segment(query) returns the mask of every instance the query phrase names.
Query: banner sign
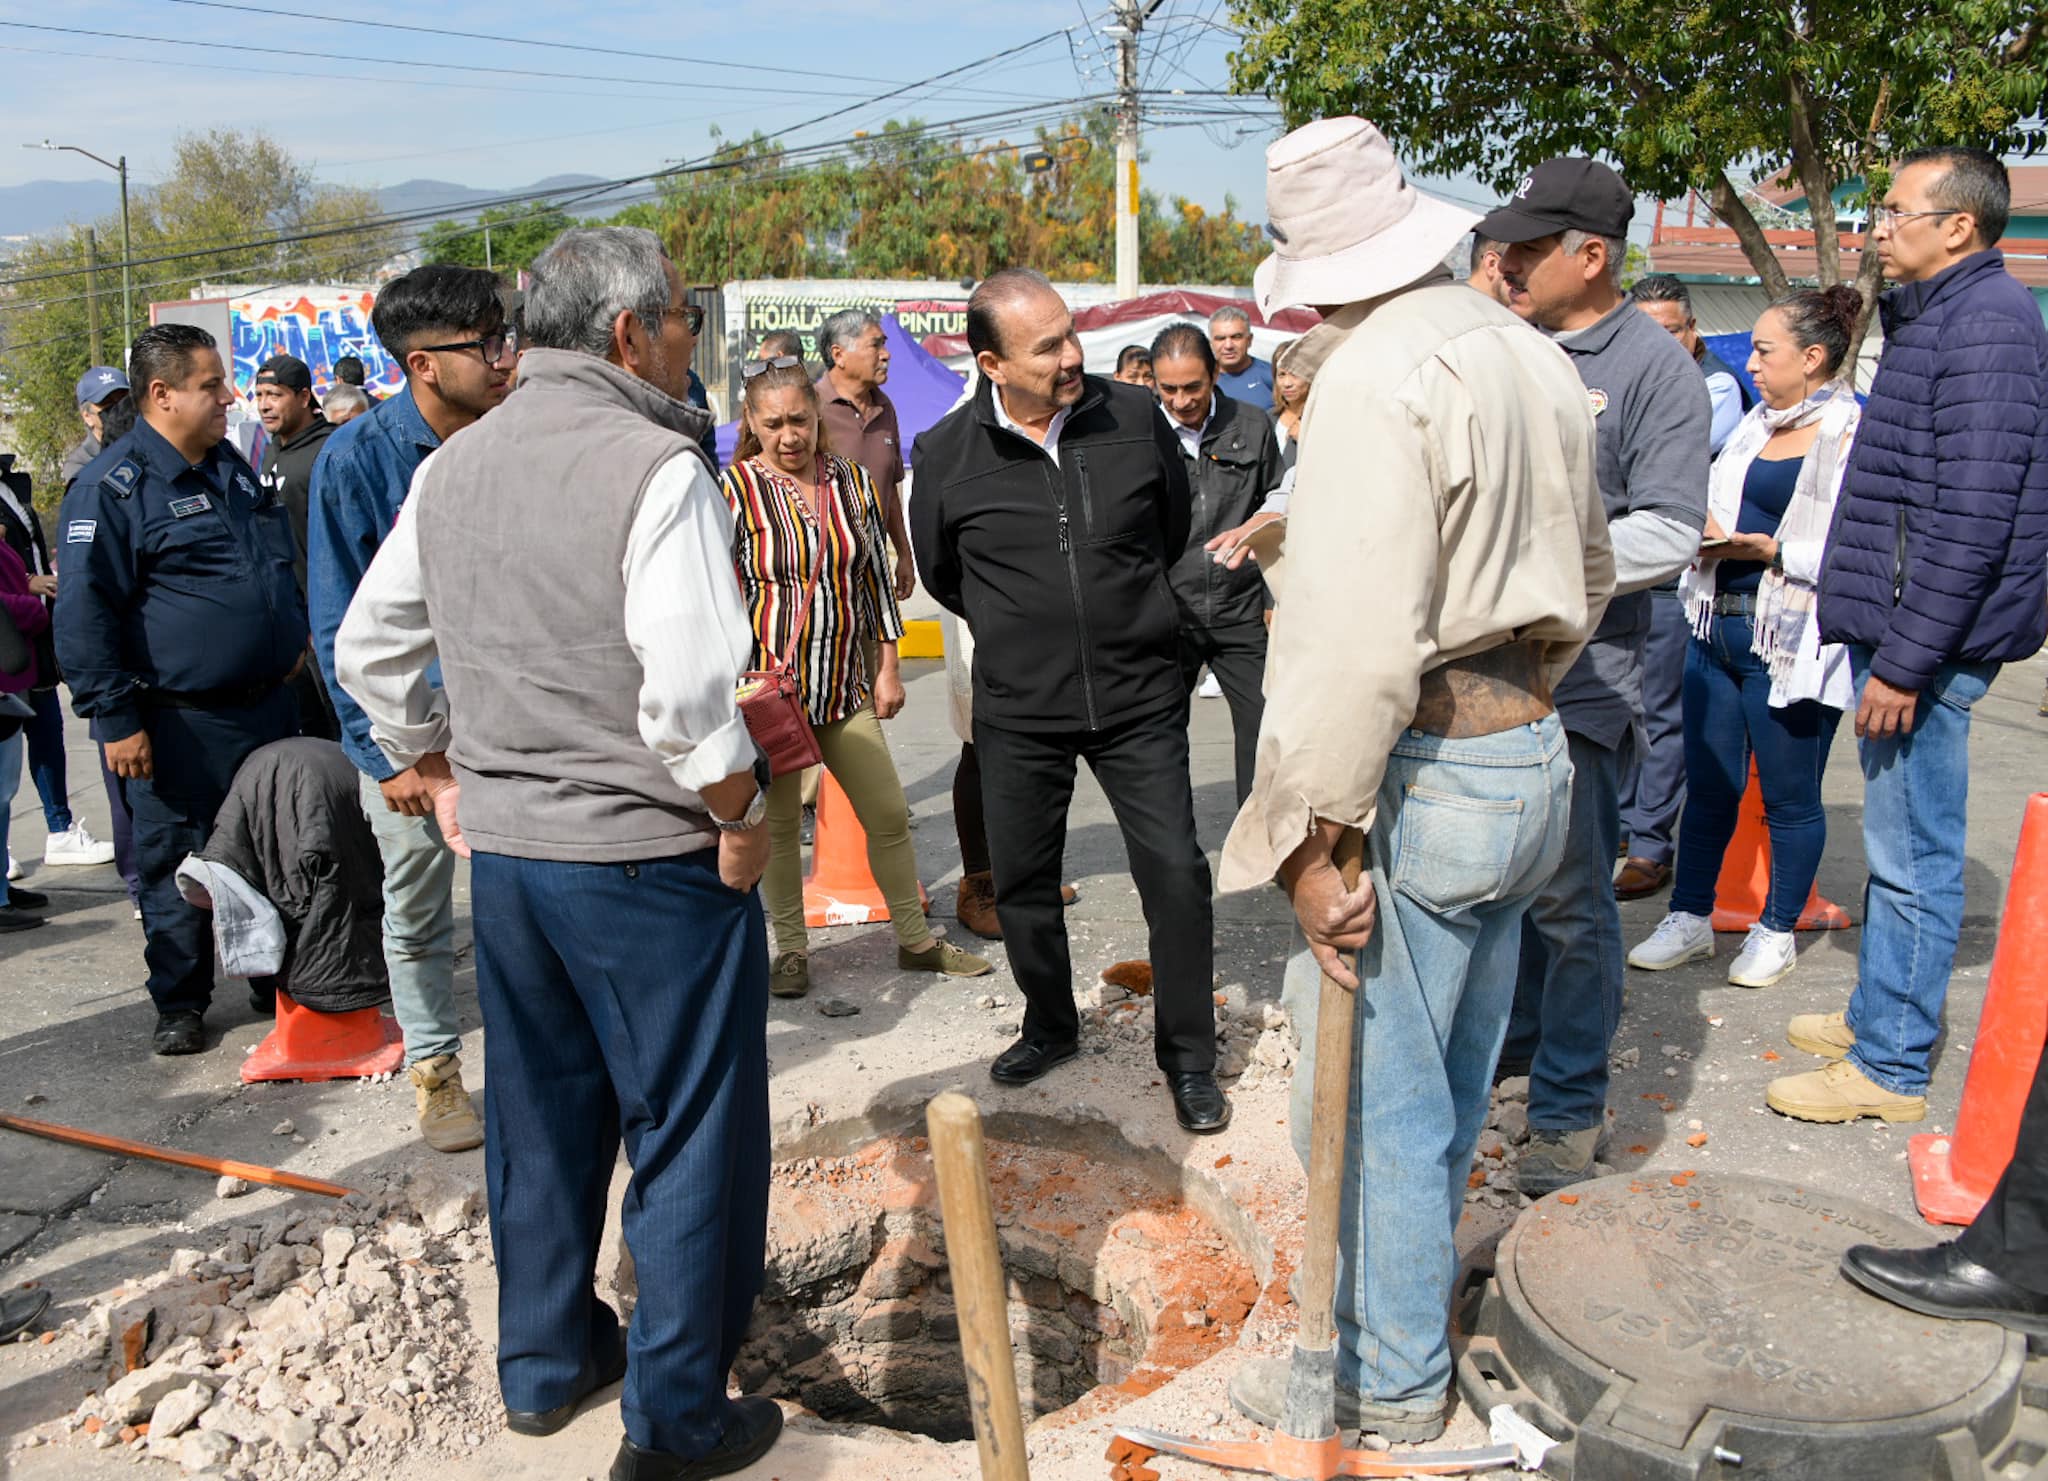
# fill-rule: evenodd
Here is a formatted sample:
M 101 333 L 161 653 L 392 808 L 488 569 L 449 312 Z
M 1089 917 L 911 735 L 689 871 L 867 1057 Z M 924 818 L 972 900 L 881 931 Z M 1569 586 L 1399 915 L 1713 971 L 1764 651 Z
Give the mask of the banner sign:
M 807 356 L 821 360 L 816 337 L 824 320 L 846 308 L 896 316 L 913 340 L 933 334 L 965 334 L 966 299 L 905 299 L 856 293 L 831 296 L 787 295 L 747 296 L 745 303 L 744 343 L 741 354 L 749 358 L 763 336 L 775 331 L 792 330 L 803 336 Z

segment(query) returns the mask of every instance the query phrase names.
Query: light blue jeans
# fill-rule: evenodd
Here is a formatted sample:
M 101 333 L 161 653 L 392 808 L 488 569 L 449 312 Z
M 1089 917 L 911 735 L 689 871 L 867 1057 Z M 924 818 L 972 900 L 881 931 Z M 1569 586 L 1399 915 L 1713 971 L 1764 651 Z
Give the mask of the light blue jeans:
M 377 783 L 366 775 L 360 777 L 361 801 L 376 838 L 384 869 L 383 946 L 394 1012 L 403 1033 L 407 1065 L 460 1051 L 459 1015 L 454 1000 L 454 917 L 452 893 L 456 861 L 432 818 L 413 818 L 389 810 Z
M 1367 850 L 1380 911 L 1374 937 L 1360 954 L 1354 1069 L 1345 1160 L 1335 1307 L 1339 1384 L 1366 1399 L 1435 1413 L 1447 1390 L 1451 1371 L 1447 1314 L 1457 1261 L 1453 1239 L 1515 989 L 1523 913 L 1563 856 L 1570 812 L 1572 772 L 1564 729 L 1555 717 L 1480 738 L 1448 739 L 1408 730 L 1391 753 Z M 1320 969 L 1297 935 L 1282 998 L 1304 1039 L 1290 1103 L 1295 1150 L 1307 1164 Z
M 1972 705 L 1984 696 L 1999 671 L 1999 663 L 1941 664 L 1918 700 L 1911 732 L 1884 740 L 1859 740 L 1859 757 L 1866 783 L 1863 827 L 1868 877 L 1858 963 L 1858 982 L 1846 1012 L 1857 1041 L 1849 1057 L 1872 1082 L 1899 1095 L 1924 1095 L 1963 916 L 1969 733 Z M 1859 704 L 1873 654 L 1870 648 L 1852 645 L 1849 651 Z

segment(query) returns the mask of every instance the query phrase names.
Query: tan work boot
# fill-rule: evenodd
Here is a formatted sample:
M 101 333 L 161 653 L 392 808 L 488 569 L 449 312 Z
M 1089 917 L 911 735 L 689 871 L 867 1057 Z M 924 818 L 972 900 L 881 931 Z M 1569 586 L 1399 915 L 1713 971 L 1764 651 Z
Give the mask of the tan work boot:
M 459 1056 L 443 1055 L 413 1063 L 408 1074 L 415 1088 L 420 1132 L 427 1145 L 440 1152 L 456 1152 L 475 1148 L 484 1141 L 484 1127 L 462 1082 Z
M 1831 1060 L 1840 1060 L 1855 1046 L 1855 1033 L 1847 1025 L 1844 1011 L 1825 1014 L 1806 1014 L 1794 1016 L 1788 1024 L 1787 1041 L 1795 1049 Z
M 956 977 L 974 977 L 988 974 L 994 970 L 993 965 L 985 959 L 954 946 L 948 942 L 934 938 L 922 950 L 914 952 L 898 946 L 898 964 L 900 970 L 929 972 Z
M 965 875 L 960 882 L 956 907 L 956 917 L 962 926 L 983 939 L 1002 940 L 1002 929 L 996 914 L 992 872 L 979 872 Z
M 1873 1083 L 1854 1063 L 1842 1058 L 1817 1071 L 1775 1079 L 1767 1088 L 1766 1103 L 1772 1109 L 1795 1119 L 1825 1123 L 1842 1123 L 1865 1117 L 1877 1117 L 1887 1122 L 1917 1122 L 1925 1119 L 1926 1097 L 1895 1094 Z

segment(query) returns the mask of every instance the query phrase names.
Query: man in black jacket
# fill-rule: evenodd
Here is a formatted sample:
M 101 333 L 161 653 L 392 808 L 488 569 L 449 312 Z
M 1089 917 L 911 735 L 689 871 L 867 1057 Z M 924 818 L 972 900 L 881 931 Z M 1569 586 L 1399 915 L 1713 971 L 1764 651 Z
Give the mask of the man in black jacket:
M 253 398 L 267 435 L 260 475 L 261 485 L 284 506 L 290 518 L 294 537 L 294 568 L 302 598 L 307 592 L 307 509 L 314 464 L 334 428 L 323 415 L 312 394 L 313 383 L 310 368 L 299 358 L 281 352 L 265 361 L 255 376 Z M 302 735 L 325 740 L 339 740 L 339 728 L 317 664 L 308 663 L 292 682 L 299 705 Z
M 1206 662 L 1229 702 L 1234 733 L 1237 800 L 1241 806 L 1251 791 L 1261 717 L 1267 642 L 1265 585 L 1257 565 L 1243 562 L 1234 570 L 1224 563 L 1230 552 L 1208 548 L 1216 538 L 1247 523 L 1282 480 L 1281 456 L 1269 414 L 1224 393 L 1218 384 L 1218 365 L 1207 335 L 1194 324 L 1174 324 L 1159 332 L 1150 353 L 1161 409 L 1172 428 L 1187 471 L 1191 494 L 1191 525 L 1187 541 L 1171 568 L 1170 585 L 1180 612 L 1181 670 L 1190 692 Z
M 1195 837 L 1177 611 L 1165 574 L 1188 540 L 1190 499 L 1183 458 L 1147 392 L 1085 375 L 1070 312 L 1041 273 L 1009 268 L 986 279 L 969 300 L 966 335 L 983 379 L 973 397 L 917 439 L 910 528 L 920 574 L 929 593 L 968 621 L 976 638 L 973 710 L 998 908 L 1013 973 L 1028 999 L 1021 1038 L 990 1066 L 999 1084 L 1027 1084 L 1077 1054 L 1079 1027 L 1058 881 L 1077 759 L 1086 759 L 1116 813 L 1147 919 L 1155 978 L 1155 1052 L 1185 1129 L 1213 1133 L 1227 1125 L 1231 1110 L 1214 1077 L 1212 876 Z

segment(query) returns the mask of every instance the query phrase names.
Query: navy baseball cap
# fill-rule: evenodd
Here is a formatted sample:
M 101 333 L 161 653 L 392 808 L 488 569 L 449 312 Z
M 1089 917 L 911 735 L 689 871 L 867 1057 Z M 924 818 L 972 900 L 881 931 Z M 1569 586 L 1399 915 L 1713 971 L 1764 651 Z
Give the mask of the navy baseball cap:
M 97 366 L 89 369 L 77 382 L 75 401 L 81 405 L 99 405 L 117 392 L 129 392 L 131 388 L 129 379 L 121 369 L 108 366 Z
M 1507 244 L 1525 243 L 1573 229 L 1612 239 L 1624 238 L 1634 215 L 1634 200 L 1620 176 L 1610 167 L 1585 157 L 1562 157 L 1545 161 L 1523 178 L 1509 204 L 1487 215 L 1474 229 L 1480 237 Z

